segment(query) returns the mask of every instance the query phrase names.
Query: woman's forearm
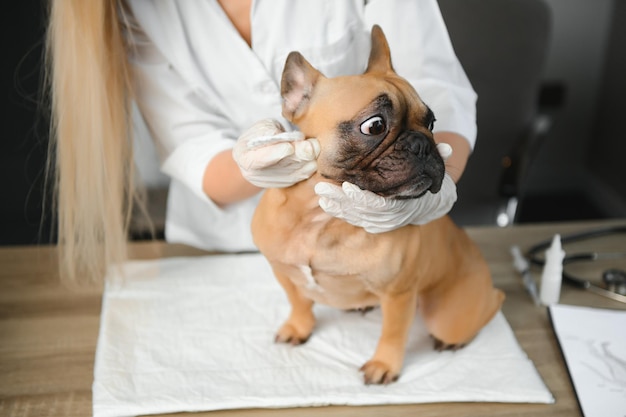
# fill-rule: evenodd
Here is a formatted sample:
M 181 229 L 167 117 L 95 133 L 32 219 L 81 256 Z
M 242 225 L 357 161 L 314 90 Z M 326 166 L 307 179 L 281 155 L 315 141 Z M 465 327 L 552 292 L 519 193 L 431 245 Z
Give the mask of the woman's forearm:
M 224 206 L 244 200 L 260 192 L 261 188 L 254 186 L 243 177 L 239 167 L 232 157 L 232 150 L 228 149 L 217 154 L 208 165 L 205 171 L 203 179 L 203 190 L 208 197 L 219 206 Z
M 463 136 L 452 132 L 436 132 L 434 138 L 436 143 L 446 143 L 450 145 L 453 151 L 451 155 L 445 162 L 446 168 L 446 172 L 448 173 L 455 183 L 457 183 L 461 177 L 465 169 L 471 150 L 469 143 Z

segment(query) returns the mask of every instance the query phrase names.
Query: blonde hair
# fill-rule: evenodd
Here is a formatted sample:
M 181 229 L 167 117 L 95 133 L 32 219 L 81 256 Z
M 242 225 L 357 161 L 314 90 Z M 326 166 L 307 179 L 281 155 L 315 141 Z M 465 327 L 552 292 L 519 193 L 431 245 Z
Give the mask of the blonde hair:
M 47 38 L 47 83 L 51 97 L 51 139 L 49 162 L 55 194 L 61 277 L 66 282 L 101 282 L 107 266 L 125 260 L 127 236 L 133 202 L 137 196 L 132 148 L 131 97 L 131 79 L 122 19 L 125 6 L 121 0 L 51 0 Z

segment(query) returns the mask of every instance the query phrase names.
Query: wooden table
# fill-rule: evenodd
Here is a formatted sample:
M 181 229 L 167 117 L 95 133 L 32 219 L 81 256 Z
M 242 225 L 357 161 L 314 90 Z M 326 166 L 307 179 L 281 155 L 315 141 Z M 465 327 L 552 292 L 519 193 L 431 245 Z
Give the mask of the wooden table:
M 95 351 L 98 335 L 102 292 L 98 289 L 69 290 L 61 285 L 58 274 L 55 248 L 49 246 L 0 248 L 0 416 L 22 417 L 37 416 L 88 416 L 92 413 L 91 392 Z M 512 244 L 519 244 L 523 251 L 538 241 L 549 239 L 556 233 L 562 234 L 609 225 L 626 225 L 626 219 L 607 222 L 586 222 L 526 225 L 503 229 L 487 227 L 467 228 L 468 233 L 480 246 L 491 267 L 495 285 L 505 291 L 507 296 L 503 311 L 522 347 L 527 353 L 556 399 L 553 405 L 529 404 L 457 403 L 355 407 L 330 407 L 271 410 L 232 410 L 198 414 L 216 416 L 354 416 L 445 416 L 454 415 L 477 416 L 576 416 L 580 413 L 564 362 L 544 308 L 533 306 L 513 268 L 509 249 Z M 207 255 L 192 248 L 155 241 L 131 244 L 130 255 L 132 259 L 149 259 L 161 257 Z M 626 305 L 584 291 L 564 286 L 561 297 L 561 303 L 619 309 L 626 309 Z M 572 252 L 583 248 L 604 251 L 626 251 L 626 238 L 623 234 L 565 247 Z M 577 275 L 595 277 L 612 264 L 597 262 L 576 266 Z M 534 268 L 533 272 L 537 278 L 541 270 Z M 626 269 L 623 259 L 618 267 Z

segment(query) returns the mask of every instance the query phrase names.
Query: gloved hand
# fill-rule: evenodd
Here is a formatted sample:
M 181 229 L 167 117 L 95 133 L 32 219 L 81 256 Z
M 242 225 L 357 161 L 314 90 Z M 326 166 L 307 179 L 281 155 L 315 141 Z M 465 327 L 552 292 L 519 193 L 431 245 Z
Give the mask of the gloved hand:
M 399 200 L 386 198 L 366 190 L 362 190 L 357 186 L 348 182 L 344 182 L 341 187 L 323 181 L 315 185 L 315 193 L 320 196 L 319 205 L 324 211 L 333 216 L 342 219 L 355 226 L 362 227 L 369 233 L 380 233 L 390 231 L 408 224 L 418 225 L 427 223 L 448 213 L 456 201 L 457 197 L 455 184 L 449 175 L 445 173 L 440 191 L 435 194 L 428 192 L 421 197 L 416 199 Z M 437 148 L 444 160 L 448 158 L 453 151 L 448 144 L 438 144 Z
M 240 136 L 233 149 L 233 156 L 243 175 L 250 183 L 263 188 L 281 188 L 290 186 L 311 176 L 317 169 L 317 160 L 320 150 L 319 142 L 315 138 L 305 139 L 303 134 L 298 131 L 286 132 L 280 123 L 272 119 L 265 119 L 256 123 Z

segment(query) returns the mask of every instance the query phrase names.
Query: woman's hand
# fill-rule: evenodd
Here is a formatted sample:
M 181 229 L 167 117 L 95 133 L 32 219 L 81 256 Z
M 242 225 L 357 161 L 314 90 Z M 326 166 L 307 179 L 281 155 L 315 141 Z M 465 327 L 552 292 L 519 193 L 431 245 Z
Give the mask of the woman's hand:
M 272 119 L 265 119 L 258 122 L 241 135 L 233 149 L 233 157 L 240 169 L 244 178 L 255 186 L 263 188 L 281 188 L 290 186 L 311 176 L 317 169 L 317 159 L 321 147 L 315 138 L 305 139 L 303 134 L 299 131 L 285 132 L 283 127 L 276 121 Z
M 428 192 L 420 198 L 403 200 L 387 198 L 378 195 L 366 190 L 361 190 L 358 186 L 344 181 L 341 187 L 325 182 L 318 183 L 315 188 L 315 192 L 320 196 L 319 205 L 324 211 L 333 216 L 342 219 L 355 226 L 360 227 L 371 233 L 380 233 L 390 231 L 408 224 L 424 224 L 443 216 L 449 212 L 457 199 L 456 186 L 450 175 L 446 172 L 439 192 L 435 194 Z M 444 160 L 448 159 L 452 153 L 452 149 L 449 145 L 441 143 L 436 146 Z

